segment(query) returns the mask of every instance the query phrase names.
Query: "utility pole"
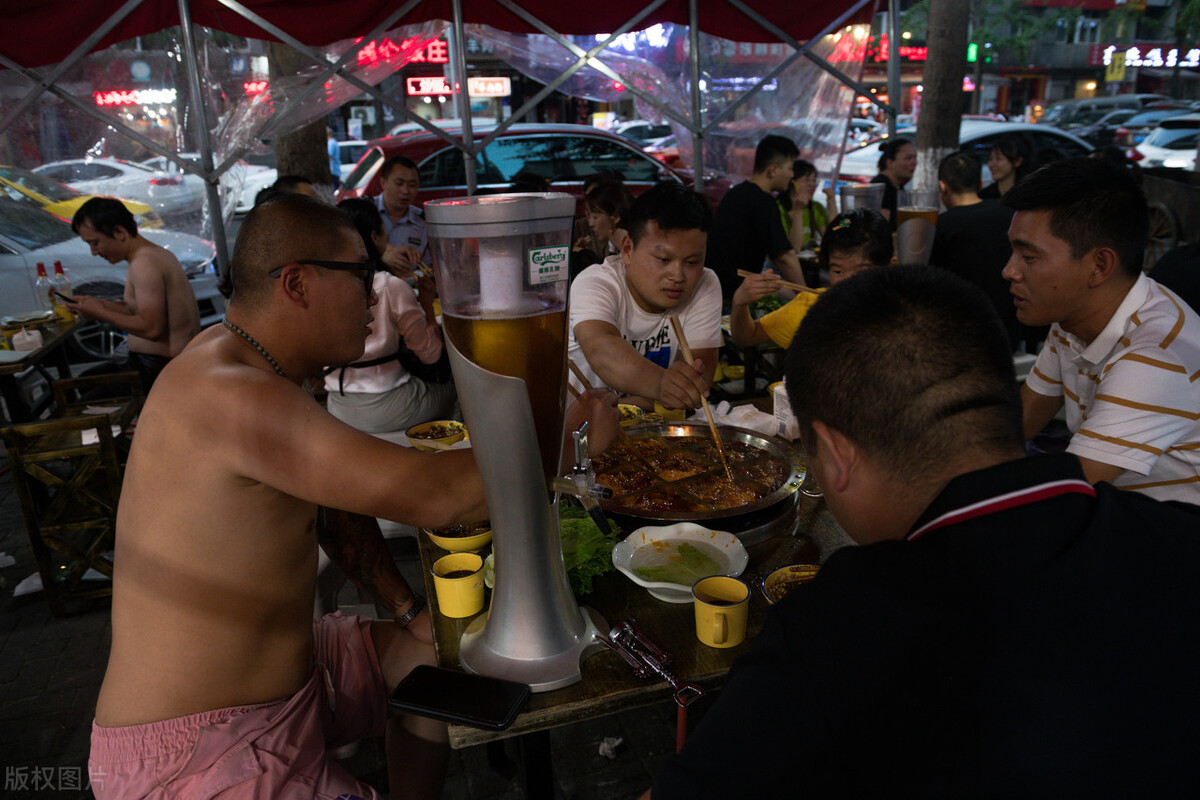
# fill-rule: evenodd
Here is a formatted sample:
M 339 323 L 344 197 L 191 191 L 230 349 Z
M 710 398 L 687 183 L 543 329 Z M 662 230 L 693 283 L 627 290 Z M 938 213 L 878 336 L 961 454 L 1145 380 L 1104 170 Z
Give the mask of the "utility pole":
M 937 189 L 937 165 L 943 157 L 959 149 L 959 131 L 963 109 L 962 82 L 966 67 L 966 53 L 968 36 L 969 4 L 966 0 L 930 0 L 927 34 L 928 57 L 924 69 L 923 89 L 916 141 L 918 163 L 912 184 L 913 189 Z

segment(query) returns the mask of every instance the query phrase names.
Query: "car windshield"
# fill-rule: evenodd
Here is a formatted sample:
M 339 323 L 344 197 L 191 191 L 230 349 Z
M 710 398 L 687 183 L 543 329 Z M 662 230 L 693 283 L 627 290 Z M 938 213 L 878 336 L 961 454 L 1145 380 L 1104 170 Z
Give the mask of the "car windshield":
M 15 202 L 6 198 L 0 198 L 0 236 L 6 237 L 29 249 L 37 249 L 54 244 L 68 241 L 75 237 L 70 225 L 51 214 L 31 204 Z
M 50 178 L 20 169 L 9 167 L 0 167 L 0 177 L 20 187 L 28 189 L 40 194 L 54 202 L 68 201 L 78 196 L 76 192 L 68 187 Z

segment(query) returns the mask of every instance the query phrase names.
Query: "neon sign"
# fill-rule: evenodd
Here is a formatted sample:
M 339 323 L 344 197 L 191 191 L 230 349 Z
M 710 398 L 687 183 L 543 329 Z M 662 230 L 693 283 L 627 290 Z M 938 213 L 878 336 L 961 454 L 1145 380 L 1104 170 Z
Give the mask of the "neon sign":
M 368 66 L 378 62 L 396 59 L 405 53 L 409 53 L 408 63 L 420 63 L 445 64 L 449 63 L 448 46 L 444 40 L 439 39 L 424 41 L 418 38 L 407 38 L 398 43 L 388 38 L 377 41 L 372 41 L 358 51 L 356 55 L 359 66 Z M 361 38 L 354 43 L 361 42 Z
M 420 96 L 449 95 L 454 92 L 444 76 L 432 76 L 428 77 L 406 77 L 406 91 L 409 96 Z
M 177 93 L 175 89 L 160 89 L 154 90 L 137 89 L 133 90 L 121 90 L 99 91 L 93 93 L 95 105 L 102 106 L 146 105 L 159 104 L 171 104 L 175 102 Z
M 262 94 L 268 89 L 268 80 L 255 80 L 253 81 L 247 81 L 243 82 L 243 89 L 246 95 L 251 96 Z
M 470 96 L 481 97 L 506 97 L 511 95 L 511 79 L 507 77 L 468 77 L 468 92 Z
M 1177 66 L 1191 68 L 1200 66 L 1200 48 L 1192 48 L 1187 50 L 1185 55 L 1180 56 L 1182 52 L 1180 48 L 1146 47 L 1132 46 L 1124 50 L 1125 56 L 1125 65 L 1129 67 L 1165 67 L 1169 68 Z M 1103 50 L 1102 64 L 1107 66 L 1112 63 L 1113 55 L 1119 50 L 1116 46 L 1110 45 Z

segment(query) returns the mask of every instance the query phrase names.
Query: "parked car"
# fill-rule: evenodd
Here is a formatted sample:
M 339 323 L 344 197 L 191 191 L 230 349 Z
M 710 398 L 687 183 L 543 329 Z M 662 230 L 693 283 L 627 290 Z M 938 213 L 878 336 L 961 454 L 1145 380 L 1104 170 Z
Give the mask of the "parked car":
M 847 133 L 847 146 L 857 145 L 880 136 L 887 132 L 887 126 L 872 120 L 857 118 L 851 118 Z
M 148 204 L 161 216 L 189 214 L 200 210 L 204 197 L 204 193 L 185 183 L 181 176 L 153 170 L 143 165 L 114 158 L 93 158 L 60 161 L 35 168 L 33 171 L 67 184 L 78 191 L 85 193 L 135 199 Z
M 992 145 L 1005 136 L 1015 136 L 1024 141 L 1027 153 L 1035 154 L 1047 148 L 1054 148 L 1067 157 L 1084 156 L 1096 148 L 1081 138 L 1046 125 L 969 119 L 961 121 L 959 137 L 960 148 L 975 155 L 983 163 L 984 185 L 991 180 L 986 164 Z M 848 151 L 844 154 L 840 174 L 841 180 L 865 184 L 878 173 L 877 164 L 880 153 L 876 145 L 883 139 L 877 139 L 865 146 Z
M 14 200 L 30 202 L 63 219 L 70 221 L 76 212 L 92 195 L 81 194 L 65 184 L 27 170 L 9 166 L 0 166 L 0 193 Z M 140 228 L 162 228 L 162 220 L 150 206 L 137 201 L 122 199 Z
M 514 124 L 503 132 L 474 158 L 478 189 L 504 191 L 512 184 L 518 172 L 525 170 L 550 179 L 554 190 L 582 196 L 584 177 L 600 172 L 616 172 L 623 176 L 626 184 L 635 195 L 662 179 L 688 182 L 681 174 L 652 158 L 619 136 L 590 126 L 558 124 Z M 380 170 L 385 160 L 393 155 L 404 155 L 417 163 L 420 180 L 419 204 L 433 199 L 464 196 L 467 191 L 463 152 L 428 131 L 374 140 L 336 195 L 338 201 L 351 197 L 378 196 L 382 190 Z M 475 140 L 484 139 L 494 128 L 490 126 L 473 129 Z M 462 136 L 461 128 L 446 129 L 452 136 Z
M 1082 138 L 1097 147 L 1101 147 L 1114 144 L 1114 138 L 1117 130 L 1124 122 L 1140 113 L 1137 109 L 1114 109 L 1106 112 L 1095 111 L 1091 119 L 1085 123 L 1071 129 L 1071 133 Z
M 670 135 L 657 140 L 644 146 L 643 151 L 655 159 L 672 168 L 679 169 L 684 166 L 680 158 L 677 139 L 675 135 Z
M 1194 168 L 1198 136 L 1200 132 L 1200 113 L 1189 113 L 1162 120 L 1159 124 L 1143 141 L 1127 152 L 1128 157 L 1143 167 L 1175 167 L 1190 170 Z
M 388 130 L 387 136 L 391 137 L 409 133 L 428 132 L 424 126 L 412 121 L 407 121 L 396 124 Z M 443 129 L 456 129 L 461 128 L 461 118 L 436 118 L 436 119 L 425 120 L 434 126 Z M 497 125 L 497 120 L 490 117 L 471 117 L 472 129 L 493 126 Z
M 1152 130 L 1157 127 L 1162 120 L 1184 115 L 1189 113 L 1190 108 L 1179 106 L 1172 107 L 1147 109 L 1135 115 L 1129 119 L 1114 132 L 1114 144 L 1123 147 L 1132 147 L 1144 141 Z
M 245 187 L 248 176 L 266 171 L 266 168 L 253 166 L 242 160 L 238 160 L 221 177 L 219 181 L 222 203 L 235 202 Z M 141 162 L 148 168 L 174 176 L 178 176 L 191 191 L 198 192 L 202 197 L 206 197 L 206 189 L 204 180 L 196 174 L 183 170 L 168 158 L 158 156 Z M 180 153 L 179 157 L 199 166 L 201 156 L 197 153 Z
M 76 294 L 88 294 L 119 300 L 123 294 L 127 265 L 110 263 L 101 257 L 91 255 L 90 249 L 71 229 L 70 225 L 58 217 L 31 204 L 0 197 L 0 316 L 36 311 L 40 305 L 35 286 L 37 262 L 50 266 L 60 260 Z M 177 257 L 187 274 L 198 302 L 202 324 L 218 322 L 224 313 L 225 303 L 217 288 L 218 278 L 214 267 L 215 249 L 211 242 L 185 233 L 157 229 L 144 232 L 147 239 L 165 247 Z M 94 321 L 77 326 L 74 334 L 76 347 L 90 358 L 111 357 L 113 347 L 122 342 L 124 335 L 104 323 Z
M 339 152 L 340 171 L 338 177 L 343 182 L 353 170 L 357 162 L 367 150 L 368 144 L 367 140 L 348 140 L 338 142 Z
M 634 120 L 618 123 L 613 129 L 614 133 L 627 139 L 640 147 L 644 147 L 652 141 L 671 135 L 672 131 L 669 123 L 654 123 L 644 120 Z
M 1159 94 L 1123 94 L 1103 97 L 1068 99 L 1057 101 L 1047 106 L 1045 111 L 1038 119 L 1036 124 L 1049 125 L 1064 129 L 1080 120 L 1087 119 L 1097 110 L 1104 111 L 1126 108 L 1139 110 L 1151 103 L 1170 100 L 1166 96 Z

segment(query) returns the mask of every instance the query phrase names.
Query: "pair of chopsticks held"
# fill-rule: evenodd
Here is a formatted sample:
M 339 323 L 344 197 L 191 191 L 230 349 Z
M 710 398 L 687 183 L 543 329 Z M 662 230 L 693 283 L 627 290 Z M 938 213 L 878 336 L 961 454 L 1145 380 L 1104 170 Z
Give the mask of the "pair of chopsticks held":
M 727 477 L 732 480 L 733 476 L 728 463 L 723 442 L 706 398 L 701 396 L 701 405 L 705 413 L 718 453 L 721 462 Z M 695 360 L 677 316 L 673 315 L 670 319 L 676 338 L 679 343 L 681 353 L 690 365 Z M 572 359 L 568 359 L 568 365 L 585 390 L 589 391 L 593 388 L 589 381 Z M 623 428 L 619 426 L 618 433 L 622 441 L 628 441 L 628 437 Z M 568 385 L 573 393 L 577 398 L 580 394 Z
M 819 290 L 811 288 L 801 284 L 780 279 L 780 287 L 804 293 L 820 294 Z M 760 274 L 746 270 L 738 269 L 737 275 L 744 278 L 754 276 Z

